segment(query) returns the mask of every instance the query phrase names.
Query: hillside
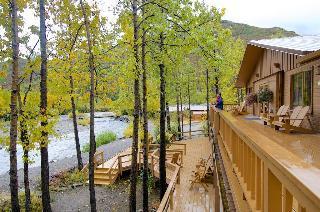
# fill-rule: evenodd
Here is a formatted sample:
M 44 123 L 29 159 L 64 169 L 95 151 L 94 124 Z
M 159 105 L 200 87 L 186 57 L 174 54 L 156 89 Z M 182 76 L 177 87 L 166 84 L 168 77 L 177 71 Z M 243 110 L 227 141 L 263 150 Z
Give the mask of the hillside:
M 240 37 L 242 39 L 246 42 L 252 40 L 267 39 L 284 37 L 288 37 L 299 36 L 293 31 L 288 31 L 284 29 L 279 27 L 267 28 L 263 28 L 252 26 L 245 24 L 237 23 L 225 20 L 223 20 L 222 23 L 223 26 L 231 29 L 232 31 L 233 36 L 236 38 Z

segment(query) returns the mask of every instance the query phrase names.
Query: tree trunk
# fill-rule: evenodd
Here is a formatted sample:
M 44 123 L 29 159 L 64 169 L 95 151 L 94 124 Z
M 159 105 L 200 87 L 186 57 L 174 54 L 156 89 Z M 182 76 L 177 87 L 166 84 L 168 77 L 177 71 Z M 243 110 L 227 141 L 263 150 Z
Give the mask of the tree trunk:
M 178 88 L 176 88 L 176 93 L 177 91 L 176 98 L 177 114 L 178 129 L 178 133 L 179 133 L 177 138 L 179 139 L 177 140 L 181 140 L 181 134 L 182 136 L 181 132 L 180 117 L 180 111 L 179 107 L 180 109 L 179 101 Z
M 216 95 L 219 94 L 219 79 L 216 75 L 215 80 L 215 89 Z M 215 72 L 217 72 L 217 69 L 215 69 Z M 206 71 L 208 71 L 207 69 Z
M 40 98 L 40 112 L 42 119 L 41 123 L 42 129 L 46 129 L 48 124 L 47 115 L 47 47 L 46 28 L 45 21 L 46 17 L 45 4 L 45 0 L 39 0 L 40 18 L 40 38 L 41 60 L 41 67 Z M 43 211 L 51 212 L 50 198 L 49 185 L 49 174 L 48 151 L 48 132 L 45 130 L 41 130 L 41 146 L 40 150 L 41 154 L 41 183 L 42 199 Z
M 72 114 L 74 130 L 75 140 L 77 156 L 78 166 L 78 170 L 82 170 L 83 169 L 83 165 L 81 153 L 79 137 L 77 121 L 76 107 L 74 97 L 74 81 L 72 75 L 70 75 L 70 92 L 71 98 Z
M 191 103 L 190 88 L 190 79 L 188 75 L 188 98 L 189 114 L 189 136 L 191 139 L 191 130 L 192 132 L 191 124 L 192 118 Z
M 159 162 L 160 182 L 160 200 L 162 199 L 165 193 L 166 189 L 166 168 L 165 164 L 166 158 L 166 138 L 165 125 L 166 111 L 165 106 L 166 102 L 165 97 L 165 69 L 164 71 L 165 66 L 163 62 L 163 61 L 159 64 L 160 72 L 160 157 Z M 164 36 L 162 31 L 160 34 L 160 51 L 163 55 L 164 51 Z
M 29 169 L 28 171 L 29 165 L 28 167 L 29 159 L 29 138 L 26 124 L 26 120 L 25 120 L 23 107 L 25 106 L 25 101 L 23 105 L 22 100 L 20 94 L 20 88 L 18 85 L 18 94 L 19 110 L 19 114 L 21 118 L 20 123 L 20 137 L 23 148 L 23 154 L 24 174 L 24 178 L 25 198 L 25 210 L 26 212 L 30 212 L 31 210 L 30 205 L 31 207 L 31 198 L 29 182 Z
M 166 118 L 167 122 L 167 127 L 168 131 L 171 131 L 171 123 L 170 116 L 169 105 L 167 101 L 166 103 L 166 114 L 167 120 Z
M 131 212 L 135 212 L 136 210 L 136 194 L 137 172 L 137 156 L 138 152 L 139 126 L 140 104 L 139 80 L 139 69 L 138 65 L 139 61 L 138 46 L 138 41 L 139 37 L 138 32 L 138 27 L 137 0 L 133 0 L 132 5 L 132 10 L 133 16 L 132 18 L 134 30 L 134 45 L 133 43 L 135 62 L 136 62 L 135 66 L 134 93 L 134 112 L 133 117 L 134 115 L 133 126 L 133 132 L 132 155 L 132 162 L 130 180 L 130 196 L 129 207 Z
M 145 59 L 146 53 L 146 31 L 143 25 L 142 30 L 142 34 L 143 32 L 142 39 L 142 59 L 141 61 L 143 73 L 143 77 L 142 81 L 143 87 L 143 127 L 144 132 L 143 147 L 143 210 L 144 212 L 148 212 L 149 211 L 148 202 L 148 152 L 149 148 L 148 147 L 149 142 L 148 137 L 148 126 L 147 105 L 147 82 L 146 63 Z M 145 10 L 143 6 L 142 9 L 142 16 L 145 17 Z M 142 0 L 142 5 L 145 4 L 145 0 Z
M 94 108 L 95 78 L 95 72 L 93 55 L 92 50 L 91 38 L 88 18 L 86 12 L 83 1 L 81 0 L 80 0 L 81 8 L 82 11 L 85 24 L 87 42 L 89 58 L 88 59 L 89 63 L 90 77 L 90 140 L 89 161 L 89 181 L 90 201 L 91 211 L 94 212 L 96 211 L 96 200 L 95 196 L 94 177 L 94 156 L 96 149 L 95 137 L 94 130 Z
M 207 132 L 209 136 L 210 125 L 209 122 L 209 78 L 208 69 L 206 69 L 206 96 L 207 112 L 207 126 L 208 130 L 207 128 L 208 131 Z
M 181 136 L 183 140 L 184 137 L 184 118 L 183 103 L 182 97 L 181 86 L 179 90 L 180 102 L 180 106 L 181 122 Z
M 19 40 L 18 36 L 17 15 L 17 4 L 16 0 L 12 0 L 10 4 L 10 12 L 12 24 L 12 63 L 13 61 L 12 68 L 12 74 L 11 97 L 11 102 L 10 106 L 11 112 L 10 135 L 10 180 L 11 202 L 11 207 L 12 211 L 20 211 L 19 201 L 18 196 L 18 187 L 17 164 L 16 146 L 17 140 L 17 130 L 18 114 L 17 107 L 18 87 L 19 69 L 18 71 L 19 65 Z

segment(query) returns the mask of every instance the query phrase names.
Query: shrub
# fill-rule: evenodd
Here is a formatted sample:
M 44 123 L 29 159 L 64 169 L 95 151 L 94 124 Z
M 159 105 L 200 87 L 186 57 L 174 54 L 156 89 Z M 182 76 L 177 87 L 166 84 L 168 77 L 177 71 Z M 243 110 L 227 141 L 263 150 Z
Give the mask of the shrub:
M 78 124 L 84 126 L 88 126 L 90 123 L 90 118 L 84 118 L 79 120 L 78 119 Z
M 70 185 L 77 184 L 85 184 L 88 179 L 87 178 L 87 174 L 83 172 L 76 169 L 74 170 L 72 170 L 61 172 L 53 176 L 51 181 L 50 182 L 50 189 L 53 190 L 57 190 L 57 189 L 62 187 L 66 187 Z
M 247 107 L 248 106 L 252 105 L 257 102 L 257 94 L 255 93 L 251 93 L 247 95 L 245 99 Z
M 36 193 L 31 193 L 31 206 L 30 204 L 31 211 L 40 212 L 42 211 L 42 201 L 39 195 L 35 194 Z M 11 211 L 11 205 L 10 196 L 6 196 L 2 195 L 0 199 L 0 205 L 1 211 Z M 19 193 L 19 197 L 20 209 L 23 211 L 25 211 L 25 193 Z
M 115 133 L 110 131 L 105 131 L 107 132 L 104 132 L 98 135 L 96 139 L 96 147 L 103 146 L 101 145 L 107 144 L 116 140 L 117 138 L 116 134 Z M 89 152 L 90 148 L 90 145 L 91 144 L 88 143 L 84 144 L 84 145 L 82 149 L 83 152 Z
M 68 118 L 71 119 L 73 118 L 73 114 L 72 111 L 68 113 Z M 76 115 L 78 118 L 79 113 L 76 109 Z
M 273 98 L 273 92 L 268 88 L 263 88 L 265 89 L 260 89 L 258 93 L 258 98 L 259 102 L 271 102 Z
M 124 137 L 127 138 L 131 138 L 133 135 L 133 123 L 131 120 L 130 123 L 126 129 L 124 131 Z M 139 127 L 140 131 L 139 129 L 139 138 L 143 138 L 143 127 L 141 124 Z

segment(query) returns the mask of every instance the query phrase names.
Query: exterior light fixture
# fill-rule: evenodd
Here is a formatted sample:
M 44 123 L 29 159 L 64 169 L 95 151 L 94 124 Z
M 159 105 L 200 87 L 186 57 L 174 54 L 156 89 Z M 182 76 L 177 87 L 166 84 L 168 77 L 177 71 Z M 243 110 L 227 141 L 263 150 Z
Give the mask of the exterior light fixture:
M 274 63 L 274 67 L 280 69 L 281 68 L 280 63 Z

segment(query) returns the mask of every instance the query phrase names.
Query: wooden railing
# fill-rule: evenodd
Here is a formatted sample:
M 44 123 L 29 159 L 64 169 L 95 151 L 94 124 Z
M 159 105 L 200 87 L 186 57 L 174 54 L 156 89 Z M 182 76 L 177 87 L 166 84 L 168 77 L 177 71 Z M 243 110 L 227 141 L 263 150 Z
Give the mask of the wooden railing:
M 94 160 L 93 158 L 94 164 L 94 169 L 96 169 L 96 167 L 102 164 L 103 166 L 104 160 L 104 153 L 103 151 L 99 151 L 95 153 L 94 156 Z M 83 167 L 82 172 L 87 172 L 89 167 L 89 162 Z
M 316 168 L 297 157 L 291 152 L 280 146 L 268 138 L 252 129 L 247 127 L 229 113 L 220 111 L 216 113 L 211 107 L 210 114 L 210 121 L 216 132 L 220 149 L 222 149 L 222 158 L 227 170 L 228 179 L 231 181 L 232 189 L 238 208 L 244 210 L 245 206 L 250 208 L 246 210 L 256 211 L 273 212 L 291 212 L 320 211 L 320 188 L 318 182 L 320 178 L 319 172 Z M 236 185 L 240 185 L 241 191 L 237 192 Z M 244 205 L 243 201 L 248 203 Z
M 170 162 L 166 162 L 166 170 L 173 172 L 170 176 L 170 181 L 166 191 L 162 199 L 158 209 L 157 212 L 162 212 L 166 211 L 170 208 L 171 209 L 173 209 L 173 196 L 176 184 L 180 184 L 180 166 L 176 164 L 174 164 Z M 159 149 L 158 149 L 152 153 L 151 158 L 151 171 L 154 177 L 155 168 L 157 168 L 155 166 L 159 165 Z

